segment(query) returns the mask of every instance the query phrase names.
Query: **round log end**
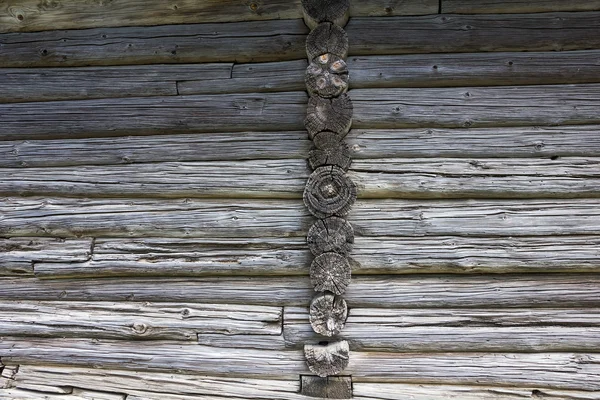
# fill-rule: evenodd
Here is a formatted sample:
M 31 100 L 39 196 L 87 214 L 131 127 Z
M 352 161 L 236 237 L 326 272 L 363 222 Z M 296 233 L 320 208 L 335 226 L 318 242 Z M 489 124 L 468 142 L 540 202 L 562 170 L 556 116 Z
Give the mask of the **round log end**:
M 331 252 L 335 252 L 343 255 L 347 255 L 351 252 L 354 242 L 354 232 L 352 226 L 345 219 L 336 217 L 331 217 L 323 220 L 319 220 L 311 226 L 308 232 L 307 239 L 307 243 L 313 255 L 317 256 L 324 253 Z
M 326 293 L 315 296 L 311 302 L 309 312 L 309 317 L 310 323 L 314 331 L 318 334 L 329 337 L 337 335 L 344 327 L 348 314 L 348 310 L 346 302 L 341 296 L 337 296 L 331 293 Z
M 348 34 L 341 28 L 334 24 L 326 22 L 320 24 L 315 28 L 311 32 L 307 37 L 306 42 L 306 50 L 309 61 L 311 61 L 324 54 L 333 54 L 344 60 L 347 56 L 349 47 Z
M 308 132 L 310 139 L 313 139 L 319 132 L 328 131 L 336 133 L 343 137 L 348 133 L 352 124 L 353 104 L 348 94 L 344 93 L 338 97 L 330 98 L 323 98 L 319 96 L 310 96 L 307 108 L 307 116 L 305 119 L 305 126 Z
M 321 377 L 325 377 L 341 373 L 349 364 L 349 348 L 348 341 L 340 341 L 315 345 L 304 345 L 304 353 L 309 370 Z
M 337 97 L 348 90 L 349 75 L 347 66 L 344 60 L 333 54 L 327 53 L 317 57 L 311 62 L 306 71 L 305 77 L 305 81 L 308 92 L 323 97 Z
M 315 291 L 320 292 L 328 291 L 338 295 L 343 294 L 350 282 L 351 276 L 351 268 L 347 259 L 343 256 L 333 252 L 327 252 L 316 257 L 311 264 L 310 271 L 310 279 Z
M 345 26 L 349 18 L 349 14 L 350 0 L 302 0 L 302 5 L 305 23 L 309 28 L 314 29 L 319 23 L 326 22 L 334 23 L 342 27 Z
M 341 168 L 333 166 L 318 167 L 310 176 L 308 180 L 304 191 L 303 198 L 305 204 L 311 214 L 318 218 L 323 219 L 332 216 L 343 216 L 347 214 L 357 198 L 357 189 L 355 184 L 344 172 Z
M 349 169 L 352 161 L 352 154 L 347 144 L 342 140 L 341 136 L 331 132 L 321 132 L 312 139 L 315 146 L 309 153 L 308 156 L 309 165 L 313 170 L 319 167 L 329 165 L 338 167 L 346 171 Z

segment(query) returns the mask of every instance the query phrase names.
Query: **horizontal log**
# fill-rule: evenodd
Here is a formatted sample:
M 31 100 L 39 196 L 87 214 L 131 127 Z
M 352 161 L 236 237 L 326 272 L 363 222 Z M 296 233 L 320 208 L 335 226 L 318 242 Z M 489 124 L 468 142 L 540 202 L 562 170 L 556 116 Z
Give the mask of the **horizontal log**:
M 20 102 L 117 97 L 133 97 L 177 95 L 177 81 L 182 80 L 192 79 L 202 82 L 207 80 L 211 81 L 230 80 L 233 64 L 217 64 L 167 65 L 143 66 L 95 67 L 67 68 L 10 68 L 0 69 L 0 103 L 11 102 Z
M 93 3 L 82 9 L 76 0 L 62 0 L 59 5 L 41 6 L 33 0 L 7 1 L 0 15 L 0 32 L 19 32 L 64 29 L 77 29 L 102 27 L 134 26 L 194 23 L 203 22 L 235 22 L 240 21 L 302 18 L 301 0 L 273 0 L 250 3 L 246 3 L 233 0 L 212 0 L 199 3 L 191 0 L 178 1 L 176 5 L 167 5 L 158 0 L 130 2 L 121 1 L 106 3 Z M 409 0 L 397 5 L 385 0 L 375 0 L 367 2 L 358 2 L 351 5 L 350 12 L 351 16 L 381 16 L 434 14 L 438 12 L 438 0 Z
M 281 379 L 297 379 L 297 375 L 308 373 L 301 351 L 278 351 L 229 348 L 225 350 L 211 347 L 168 342 L 144 342 L 132 343 L 119 341 L 76 339 L 67 340 L 53 339 L 35 339 L 19 340 L 11 338 L 2 338 L 0 344 L 6 360 L 9 364 L 19 363 L 37 365 L 43 363 L 51 365 L 66 364 L 81 366 L 117 367 L 130 370 L 146 370 L 155 371 L 167 369 L 219 375 L 225 374 L 229 377 L 241 376 Z M 345 372 L 352 375 L 354 381 L 383 381 L 417 383 L 502 385 L 521 386 L 537 386 L 561 389 L 598 390 L 600 372 L 598 356 L 594 354 L 568 353 L 546 353 L 536 354 L 502 353 L 434 354 L 401 354 L 353 352 L 350 358 L 350 365 Z M 123 362 L 123 354 L 127 354 L 127 363 Z
M 600 122 L 597 111 L 600 106 L 600 85 L 596 84 L 580 85 L 567 85 L 498 87 L 442 88 L 356 89 L 349 92 L 354 105 L 353 126 L 359 128 L 451 127 L 475 127 L 498 126 L 578 124 L 591 124 Z
M 292 237 L 305 236 L 313 220 L 299 200 L 266 200 L 156 199 L 107 199 L 41 198 L 0 198 L 0 212 L 3 217 L 0 227 L 0 237 L 26 236 L 63 237 L 138 237 L 239 238 Z M 358 200 L 348 216 L 358 236 L 470 236 L 479 237 L 555 235 L 600 235 L 600 212 L 597 199 L 542 199 L 532 200 Z
M 2 61 L 0 67 L 29 67 L 142 64 L 159 63 L 240 62 L 282 61 L 300 59 L 305 56 L 304 43 L 308 30 L 301 19 L 240 22 L 223 24 L 166 25 L 143 27 L 97 28 L 82 30 L 0 34 Z M 596 33 L 600 18 L 599 12 L 497 15 L 439 15 L 434 13 L 426 16 L 352 18 L 346 28 L 351 44 L 350 55 L 384 55 L 418 53 L 440 53 L 492 51 L 546 51 L 600 49 L 600 39 Z M 365 7 L 377 7 L 370 2 Z
M 247 132 L 161 135 L 151 136 L 129 136 L 109 138 L 83 138 L 75 140 L 54 139 L 0 142 L 0 167 L 43 167 L 79 165 L 95 165 L 163 162 L 168 161 L 232 161 L 241 160 L 305 158 L 309 151 L 311 144 L 305 131 L 285 131 L 281 132 Z M 443 128 L 427 129 L 422 128 L 390 130 L 353 129 L 346 138 L 354 159 L 392 158 L 455 157 L 461 158 L 528 157 L 600 157 L 600 125 L 580 125 L 576 126 L 498 128 L 448 129 Z
M 1 390 L 0 393 L 4 399 L 11 400 L 88 400 L 92 399 L 113 400 L 125 400 L 127 396 L 123 395 L 103 393 L 95 393 L 90 391 L 65 394 L 49 393 L 42 390 L 50 387 L 41 387 L 31 387 L 31 390 L 27 389 L 11 389 Z
M 600 277 L 593 274 L 535 274 L 531 275 L 451 275 L 433 276 L 421 275 L 396 277 L 392 276 L 355 277 L 344 296 L 350 307 L 458 308 L 505 307 L 578 307 L 598 307 L 600 303 Z M 91 280 L 76 279 L 54 280 L 41 280 L 34 278 L 0 278 L 0 300 L 32 300 L 95 301 L 188 302 L 190 298 L 197 302 L 233 304 L 250 304 L 280 306 L 289 305 L 306 306 L 314 294 L 308 277 L 288 277 L 242 276 L 244 277 L 165 278 L 158 281 L 154 278 L 111 278 Z
M 575 2 L 567 2 L 559 0 L 537 0 L 533 1 L 517 0 L 506 1 L 496 0 L 443 0 L 441 4 L 441 12 L 446 13 L 460 13 L 464 14 L 479 13 L 525 13 L 546 12 L 569 11 L 600 11 L 600 2 L 597 0 L 582 0 Z
M 123 303 L 119 304 L 103 302 L 44 302 L 6 301 L 0 303 L 0 335 L 5 336 L 81 337 L 88 337 L 133 340 L 147 339 L 190 340 L 196 341 L 199 334 L 250 335 L 280 335 L 282 324 L 282 307 L 248 306 L 172 303 Z
M 352 308 L 344 329 L 337 337 L 349 341 L 351 350 L 356 351 L 427 352 L 537 352 L 594 351 L 600 344 L 600 326 L 597 322 L 600 315 L 600 310 L 487 310 L 483 311 L 449 310 L 361 309 Z M 315 334 L 306 322 L 310 316 L 306 308 L 286 308 L 284 318 L 284 335 L 287 346 L 296 349 L 301 349 L 305 343 L 317 342 L 323 338 Z M 244 342 L 236 338 L 234 342 Z
M 29 273 L 43 279 L 127 276 L 195 276 L 218 275 L 306 275 L 312 258 L 303 238 L 228 239 L 224 238 L 196 239 L 143 238 L 135 239 L 101 239 L 96 239 L 92 259 L 86 262 L 54 263 L 36 262 L 34 271 L 29 263 Z M 600 236 L 576 236 L 555 237 L 471 238 L 452 236 L 409 238 L 377 237 L 357 237 L 352 253 L 352 274 L 473 273 L 600 272 L 598 261 L 600 254 Z
M 225 95 L 179 96 L 109 99 L 49 102 L 0 104 L 0 140 L 80 137 L 97 135 L 106 136 L 177 133 L 193 131 L 198 132 L 243 131 L 250 126 L 258 130 L 287 130 L 302 129 L 306 109 L 307 95 L 301 92 Z
M 233 162 L 158 163 L 121 166 L 88 166 L 53 168 L 34 168 L 0 169 L 3 179 L 0 183 L 0 195 L 34 196 L 41 194 L 52 196 L 114 197 L 201 198 L 223 197 L 228 198 L 301 198 L 310 172 L 304 160 L 262 160 Z M 520 159 L 403 159 L 358 160 L 354 162 L 348 176 L 357 185 L 359 198 L 418 198 L 422 199 L 437 198 L 562 198 L 597 197 L 600 193 L 600 158 Z

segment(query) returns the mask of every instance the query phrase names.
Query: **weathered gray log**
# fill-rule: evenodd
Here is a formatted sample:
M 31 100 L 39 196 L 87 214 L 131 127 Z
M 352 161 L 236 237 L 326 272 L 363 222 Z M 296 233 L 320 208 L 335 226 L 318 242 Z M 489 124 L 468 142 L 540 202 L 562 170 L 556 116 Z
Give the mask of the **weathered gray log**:
M 237 399 L 254 399 L 307 400 L 301 394 L 298 378 L 287 380 L 274 380 L 254 378 L 238 378 L 146 371 L 142 374 L 132 371 L 116 369 L 84 368 L 70 366 L 49 366 L 21 365 L 15 384 L 51 385 L 59 381 L 72 387 L 87 387 L 104 392 L 126 391 L 129 399 L 138 394 L 142 400 L 193 400 L 199 396 L 225 396 Z M 358 400 L 403 400 L 412 396 L 416 400 L 447 400 L 449 394 L 464 400 L 520 400 L 541 395 L 567 400 L 596 400 L 597 394 L 593 391 L 558 390 L 525 385 L 523 388 L 479 385 L 470 386 L 411 383 L 379 383 L 353 382 L 354 398 Z
M 301 197 L 309 172 L 304 161 L 299 159 L 276 160 L 148 163 L 119 166 L 92 166 L 62 167 L 0 168 L 0 195 L 36 196 L 41 195 L 99 197 L 210 198 L 266 198 L 297 199 Z M 397 198 L 401 199 L 500 198 L 576 198 L 600 196 L 600 158 L 559 157 L 558 155 L 547 159 L 493 158 L 478 159 L 412 158 L 363 160 L 355 161 L 348 176 L 356 185 L 361 199 Z M 335 142 L 335 135 L 322 132 L 317 137 L 332 136 L 332 143 L 309 152 L 309 164 L 316 168 L 346 167 L 350 161 L 350 151 L 343 142 Z
M 178 96 L 68 101 L 52 102 L 0 104 L 0 140 L 105 136 L 177 133 L 189 131 L 201 132 L 246 131 L 250 123 L 256 130 L 286 130 L 303 129 L 302 121 L 305 114 L 307 97 L 305 93 L 299 92 L 283 93 L 223 95 Z
M 399 276 L 355 277 L 344 297 L 354 307 L 453 308 L 530 307 L 600 307 L 600 279 L 593 274 L 544 274 L 518 275 L 485 275 Z M 307 306 L 314 294 L 308 277 L 248 277 L 164 278 L 157 282 L 156 278 L 146 277 L 91 279 L 40 280 L 35 278 L 0 278 L 0 299 L 86 301 L 115 301 L 188 302 L 190 298 L 197 302 L 232 304 L 283 305 Z
M 214 86 L 213 82 L 228 81 L 231 75 L 233 64 L 229 63 L 219 64 L 161 65 L 149 66 L 92 67 L 70 68 L 42 68 L 0 69 L 0 102 L 23 102 L 57 100 L 105 98 L 112 97 L 132 97 L 177 95 L 177 81 L 194 79 L 199 83 L 209 86 Z
M 596 84 L 583 85 L 517 86 L 513 87 L 465 88 L 413 88 L 391 89 L 357 89 L 350 92 L 354 106 L 353 127 L 358 128 L 447 127 L 475 127 L 498 126 L 533 125 L 586 124 L 600 122 L 597 111 L 600 106 L 600 85 Z
M 352 154 L 350 149 L 340 135 L 332 132 L 320 132 L 313 139 L 314 145 L 315 147 L 309 152 L 308 157 L 309 165 L 313 170 L 326 165 L 331 165 L 336 166 L 346 171 L 350 167 L 352 160 Z
M 303 196 L 304 203 L 311 214 L 318 218 L 326 218 L 332 216 L 345 216 L 350 210 L 356 199 L 357 195 L 356 185 L 347 176 L 341 168 L 334 166 L 318 167 L 310 176 L 306 184 Z
M 95 393 L 91 391 L 87 391 L 83 393 L 79 392 L 63 394 L 59 393 L 49 393 L 42 390 L 44 389 L 48 390 L 52 386 L 37 386 L 35 387 L 27 387 L 23 389 L 12 389 L 0 390 L 3 399 L 12 400 L 88 400 L 92 399 L 113 400 L 125 400 L 128 396 L 121 394 Z
M 352 381 L 351 377 L 346 377 L 334 376 L 322 378 L 317 376 L 307 376 L 303 375 L 301 378 L 301 387 L 300 394 L 305 396 L 322 398 L 341 399 L 352 399 Z
M 338 374 L 347 368 L 350 359 L 348 342 L 344 341 L 338 341 L 334 342 L 326 342 L 313 345 L 309 344 L 304 345 L 304 354 L 306 358 L 307 365 L 310 371 L 321 377 L 325 377 Z
M 534 1 L 516 0 L 509 1 L 489 0 L 478 1 L 470 0 L 445 0 L 441 5 L 441 12 L 446 13 L 459 13 L 463 14 L 480 13 L 492 14 L 505 13 L 524 13 L 570 11 L 600 11 L 600 2 L 597 0 L 583 0 L 575 2 L 567 2 L 559 0 L 538 0 Z
M 337 337 L 349 341 L 352 351 L 377 351 L 425 353 L 430 352 L 538 352 L 593 351 L 600 346 L 600 326 L 594 319 L 598 317 L 598 309 L 580 309 L 538 310 L 524 309 L 459 310 L 455 309 L 449 310 L 428 309 L 422 310 L 390 309 L 368 309 L 352 308 L 349 318 Z M 318 341 L 320 337 L 306 324 L 307 317 L 312 315 L 312 309 L 309 314 L 305 308 L 286 307 L 284 333 L 285 342 L 288 348 L 300 349 L 304 343 Z
M 280 200 L 252 200 L 166 199 L 94 199 L 29 197 L 25 198 L 3 198 L 0 202 L 0 211 L 4 217 L 0 229 L 0 237 L 30 236 L 59 237 L 134 237 L 240 238 L 305 236 L 312 220 L 304 205 L 298 201 Z M 481 237 L 581 235 L 600 235 L 600 212 L 597 199 L 539 199 L 535 200 L 429 200 L 364 200 L 356 203 L 348 216 L 356 233 L 362 236 L 462 236 Z
M 336 217 L 329 217 L 331 218 L 321 219 L 315 222 L 310 228 L 307 235 L 307 243 L 313 255 L 317 256 L 326 252 L 335 252 L 344 255 L 348 255 L 352 249 L 354 242 L 354 232 L 352 227 L 345 219 Z
M 142 3 L 93 3 L 82 9 L 77 1 L 62 0 L 59 7 L 38 7 L 39 3 L 35 0 L 11 0 L 0 14 L 0 32 L 19 31 L 17 32 L 65 29 L 80 29 L 102 27 L 134 26 L 218 22 L 231 22 L 253 20 L 292 19 L 302 18 L 301 0 L 271 0 L 264 2 L 241 3 L 236 0 L 214 0 L 198 2 L 193 0 L 178 1 L 176 5 L 166 7 L 162 0 L 147 0 Z M 438 0 L 406 0 L 399 4 L 390 4 L 389 0 L 372 0 L 368 2 L 352 2 L 350 9 L 351 16 L 424 15 L 438 13 Z
M 341 27 L 345 26 L 348 21 L 349 16 L 350 0 L 303 0 L 301 1 L 304 19 L 305 22 L 309 28 L 314 29 L 321 23 L 326 22 L 333 23 Z
M 104 138 L 84 138 L 76 140 L 36 140 L 0 142 L 0 167 L 42 167 L 78 165 L 95 165 L 184 161 L 229 161 L 249 159 L 272 159 L 305 158 L 310 148 L 310 141 L 306 139 L 306 131 L 285 132 L 258 132 L 182 134 Z M 597 157 L 600 152 L 600 125 L 581 125 L 577 126 L 450 129 L 441 128 L 431 129 L 422 128 L 389 130 L 353 129 L 346 137 L 354 159 L 381 158 L 418 158 L 427 157 L 489 158 L 566 157 Z
M 325 54 L 332 54 L 342 59 L 347 58 L 349 47 L 349 40 L 346 31 L 334 24 L 325 22 L 320 24 L 310 32 L 306 39 L 306 53 L 308 57 L 308 61 L 312 62 L 315 58 Z
M 43 302 L 5 301 L 0 303 L 0 335 L 7 336 L 78 337 L 130 340 L 171 340 L 196 341 L 198 335 L 207 334 L 245 335 L 280 335 L 282 327 L 282 307 L 247 306 L 177 303 L 134 303 L 130 302 L 117 304 L 105 302 L 65 302 L 61 301 Z
M 306 315 L 303 321 L 309 320 L 313 331 L 321 335 L 329 337 L 337 335 L 344 327 L 348 314 L 348 309 L 346 301 L 340 296 L 335 295 L 331 293 L 324 293 L 315 295 L 310 304 L 308 319 Z M 284 337 L 288 340 L 288 334 L 284 328 Z M 289 323 L 293 324 L 294 320 Z
M 315 95 L 328 98 L 332 97 L 336 97 L 347 91 L 349 78 L 348 69 L 346 64 L 340 57 L 327 53 L 317 57 L 311 62 L 306 71 L 305 78 L 306 86 L 309 93 Z
M 93 65 L 118 65 L 174 63 L 227 62 L 253 62 L 301 59 L 305 52 L 303 40 L 309 32 L 301 19 L 244 22 L 177 25 L 165 25 L 161 23 L 157 26 L 102 28 L 63 31 L 57 30 L 29 33 L 10 33 L 0 34 L 1 56 L 0 67 L 6 67 L 82 66 Z
M 366 88 L 468 86 L 520 85 L 539 84 L 594 83 L 600 82 L 600 78 L 597 72 L 600 50 L 584 50 L 582 51 L 548 52 L 522 52 L 435 54 L 377 56 L 354 56 L 347 59 L 348 67 L 352 72 L 351 89 Z
M 350 282 L 351 276 L 351 268 L 347 259 L 343 256 L 333 252 L 319 254 L 312 262 L 310 268 L 310 274 L 311 282 L 315 291 L 319 292 L 328 291 L 340 295 L 344 293 Z
M 306 90 L 306 85 L 304 81 L 305 74 L 308 64 L 306 60 L 283 61 L 264 63 L 234 64 L 230 79 L 217 79 L 207 80 L 195 78 L 177 82 L 177 90 L 180 95 L 193 94 L 243 93 L 298 91 Z

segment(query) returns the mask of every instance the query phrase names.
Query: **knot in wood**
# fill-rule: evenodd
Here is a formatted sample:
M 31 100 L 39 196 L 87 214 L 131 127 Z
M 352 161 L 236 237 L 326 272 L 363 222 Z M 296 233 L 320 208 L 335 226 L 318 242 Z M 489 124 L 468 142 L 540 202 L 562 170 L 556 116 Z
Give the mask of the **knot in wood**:
M 343 256 L 333 252 L 327 252 L 316 257 L 311 264 L 310 271 L 310 279 L 315 291 L 320 292 L 327 291 L 332 292 L 338 295 L 343 294 L 350 282 L 351 276 L 351 268 L 347 259 Z
M 307 116 L 305 119 L 305 126 L 311 140 L 319 133 L 325 131 L 333 132 L 339 134 L 342 138 L 349 132 L 352 122 L 353 108 L 352 101 L 346 92 L 338 97 L 330 98 L 325 98 L 318 96 L 311 96 L 308 102 L 307 111 Z
M 313 170 L 321 166 L 332 165 L 347 171 L 351 164 L 352 160 L 351 152 L 347 144 L 342 139 L 340 136 L 332 132 L 321 132 L 314 137 L 313 142 L 315 146 L 309 153 L 308 158 L 309 164 Z
M 318 218 L 323 219 L 332 216 L 343 216 L 347 214 L 357 198 L 357 192 L 356 185 L 349 179 L 341 168 L 333 166 L 318 167 L 310 176 L 308 180 L 304 191 L 303 198 L 305 204 L 311 214 Z
M 309 62 L 324 54 L 332 54 L 344 60 L 347 56 L 349 45 L 347 33 L 340 27 L 331 23 L 321 23 L 313 29 L 311 33 L 307 36 L 306 43 L 306 50 Z
M 354 242 L 354 232 L 352 227 L 345 219 L 336 217 L 330 217 L 323 220 L 319 220 L 310 227 L 307 236 L 307 243 L 313 255 L 317 256 L 324 253 L 331 252 L 335 252 L 343 255 L 347 255 L 351 252 Z
M 304 352 L 309 370 L 321 377 L 336 375 L 343 371 L 348 366 L 349 360 L 349 347 L 348 342 L 343 340 L 331 343 L 314 345 L 304 345 Z
M 350 0 L 302 0 L 302 5 L 305 23 L 313 30 L 317 24 L 324 22 L 329 22 L 334 23 L 340 26 L 344 26 L 347 22 L 349 17 L 349 12 Z
M 148 328 L 149 327 L 145 324 L 140 322 L 135 322 L 132 326 L 133 331 L 137 334 L 141 335 L 147 332 Z
M 305 79 L 306 86 L 309 93 L 318 95 L 322 97 L 336 97 L 348 90 L 349 73 L 346 63 L 339 57 L 333 54 L 327 53 L 315 58 L 309 65 L 306 70 Z
M 324 336 L 330 337 L 339 334 L 344 327 L 348 314 L 348 310 L 346 302 L 341 296 L 337 296 L 331 293 L 324 293 L 315 296 L 311 302 L 309 310 L 309 320 L 314 332 Z

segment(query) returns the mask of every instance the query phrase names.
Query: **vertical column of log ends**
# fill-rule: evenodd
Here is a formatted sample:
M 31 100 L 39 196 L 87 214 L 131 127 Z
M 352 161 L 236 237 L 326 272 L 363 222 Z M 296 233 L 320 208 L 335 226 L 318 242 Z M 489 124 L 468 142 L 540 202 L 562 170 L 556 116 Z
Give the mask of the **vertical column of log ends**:
M 356 187 L 346 174 L 351 162 L 350 150 L 344 140 L 351 127 L 353 107 L 347 92 L 349 79 L 349 74 L 345 60 L 348 52 L 348 36 L 342 28 L 348 21 L 349 0 L 302 0 L 304 19 L 311 31 L 306 40 L 306 48 L 309 64 L 305 76 L 306 86 L 310 96 L 305 123 L 309 138 L 313 141 L 313 147 L 308 156 L 308 164 L 313 171 L 308 180 L 302 198 L 310 213 L 318 219 L 308 230 L 307 243 L 314 258 L 310 266 L 310 279 L 316 293 L 310 303 L 309 316 L 311 326 L 316 333 L 325 337 L 322 342 L 304 345 L 304 352 L 308 368 L 319 377 L 326 377 L 341 373 L 349 364 L 349 347 L 347 341 L 333 338 L 343 329 L 348 313 L 347 304 L 343 297 L 351 277 L 349 257 L 354 241 L 353 227 L 344 219 L 357 197 Z

